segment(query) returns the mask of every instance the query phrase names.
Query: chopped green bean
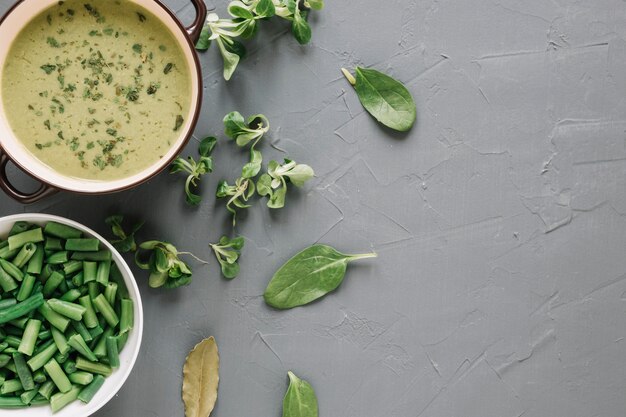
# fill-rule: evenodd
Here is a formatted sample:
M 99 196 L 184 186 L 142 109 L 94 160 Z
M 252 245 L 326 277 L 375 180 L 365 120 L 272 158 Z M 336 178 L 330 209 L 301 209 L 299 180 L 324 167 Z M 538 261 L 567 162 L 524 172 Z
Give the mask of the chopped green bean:
M 27 324 L 22 337 L 20 345 L 17 349 L 21 353 L 28 356 L 32 356 L 38 337 L 41 328 L 42 322 L 38 320 L 34 319 L 30 319 Z
M 10 250 L 19 249 L 23 246 L 28 243 L 36 243 L 44 241 L 43 233 L 41 228 L 35 228 L 9 237 L 8 240 L 9 245 L 8 246 Z
M 44 285 L 43 291 L 43 295 L 47 298 L 51 296 L 53 292 L 58 288 L 65 278 L 63 274 L 57 271 L 54 271 L 47 280 Z
M 29 297 L 32 293 L 36 279 L 33 275 L 26 274 L 20 286 L 16 299 L 18 301 L 23 301 Z
M 37 245 L 33 243 L 26 243 L 20 250 L 12 262 L 16 267 L 21 268 L 26 265 L 35 253 L 37 249 Z
M 47 257 L 46 261 L 48 264 L 57 265 L 63 264 L 69 261 L 69 253 L 66 251 L 60 251 L 52 254 Z
M 69 276 L 82 270 L 83 266 L 83 262 L 82 261 L 70 260 L 63 265 L 63 269 L 65 276 Z
M 100 338 L 98 342 L 93 349 L 94 354 L 99 358 L 102 358 L 107 357 L 106 345 L 106 341 L 107 337 L 113 335 L 114 330 L 112 328 L 108 327 L 104 330 L 104 331 Z
M 66 373 L 68 376 L 73 373 L 77 371 L 76 364 L 73 360 L 68 360 L 63 364 L 63 368 Z
M 61 354 L 65 354 L 69 352 L 70 348 L 68 344 L 67 340 L 63 332 L 52 326 L 51 331 L 54 342 L 58 349 L 58 350 Z
M 44 301 L 43 295 L 40 293 L 36 293 L 25 300 L 5 309 L 0 310 L 0 324 L 6 323 L 10 321 L 24 316 L 43 305 Z
M 82 294 L 80 290 L 78 289 L 72 289 L 63 294 L 60 298 L 60 300 L 69 302 L 73 302 L 80 298 Z
M 0 368 L 2 368 L 8 364 L 11 360 L 11 356 L 7 355 L 9 354 L 0 354 Z
M 111 368 L 103 363 L 99 363 L 87 360 L 79 356 L 76 361 L 76 365 L 77 369 L 83 370 L 89 372 L 105 376 L 109 376 L 112 372 Z
M 72 279 L 72 283 L 75 287 L 79 287 L 83 285 L 84 283 L 84 273 L 85 272 L 81 271 L 80 272 L 73 276 Z
M 106 299 L 103 294 L 99 294 L 93 301 L 94 305 L 107 322 L 111 327 L 115 327 L 119 323 L 119 319 L 113 308 L 111 306 Z
M 0 310 L 5 309 L 14 305 L 17 304 L 17 300 L 14 298 L 9 298 L 1 300 L 0 301 Z
M 40 395 L 49 400 L 56 388 L 53 382 L 49 380 L 49 381 L 44 382 L 40 387 L 38 391 Z
M 5 380 L 0 389 L 0 394 L 4 395 L 20 391 L 23 389 L 21 382 L 17 379 L 13 379 L 11 380 Z
M 61 393 L 65 393 L 70 391 L 72 387 L 71 383 L 56 360 L 53 358 L 44 365 L 45 370 L 48 375 L 57 387 Z
M 87 261 L 83 261 L 83 263 L 84 283 L 93 282 L 91 281 L 96 281 L 98 264 L 97 262 Z
M 90 384 L 93 380 L 94 379 L 94 375 L 90 373 L 83 371 L 77 371 L 73 373 L 68 375 L 68 377 L 72 383 L 85 386 L 86 385 Z
M 44 254 L 45 256 L 43 244 L 39 243 L 36 246 L 36 250 L 34 254 L 29 261 L 26 272 L 29 274 L 40 274 L 42 270 L 43 266 Z
M 74 329 L 77 333 L 81 335 L 86 342 L 89 342 L 93 340 L 93 338 L 91 334 L 83 323 L 79 321 L 72 321 L 72 325 Z
M 32 357 L 27 363 L 32 371 L 36 371 L 44 366 L 49 360 L 53 358 L 55 354 L 58 350 L 56 344 L 52 343 Z
M 134 322 L 134 306 L 132 300 L 128 299 L 122 299 L 121 302 L 120 323 L 120 327 L 119 331 L 121 335 L 128 332 L 133 328 Z
M 55 413 L 77 399 L 81 391 L 81 387 L 77 386 L 70 386 L 70 389 L 66 392 L 57 393 L 52 396 L 50 400 L 50 405 L 53 413 Z
M 32 401 L 38 394 L 38 392 L 39 386 L 35 385 L 32 390 L 28 390 L 21 394 L 19 398 L 24 404 L 29 405 Z
M 87 345 L 83 338 L 80 334 L 76 334 L 71 336 L 68 340 L 68 344 L 75 350 L 82 355 L 88 360 L 94 362 L 98 360 L 94 353 Z
M 39 307 L 38 311 L 51 325 L 64 332 L 69 324 L 70 320 L 54 311 L 50 307 L 46 302 Z
M 83 315 L 83 321 L 87 328 L 93 328 L 98 326 L 98 322 L 97 317 L 92 305 L 91 299 L 89 295 L 82 297 L 78 300 L 81 306 L 85 307 L 85 312 Z
M 27 391 L 34 389 L 35 385 L 32 374 L 28 366 L 22 353 L 17 352 L 13 354 L 13 361 L 15 365 L 17 372 L 18 377 L 24 390 Z
M 80 239 L 68 239 L 65 245 L 65 249 L 69 251 L 92 252 L 98 251 L 100 246 L 100 240 L 93 238 L 84 238 Z
M 80 393 L 78 397 L 79 400 L 84 403 L 88 403 L 92 400 L 95 395 L 105 382 L 105 378 L 101 375 L 96 375 L 91 383 L 83 389 Z
M 77 260 L 96 261 L 100 262 L 101 261 L 112 260 L 112 253 L 108 250 L 102 250 L 95 252 L 74 252 L 71 259 Z
M 111 262 L 109 259 L 108 261 L 104 261 L 99 263 L 96 275 L 96 281 L 102 285 L 105 286 L 108 284 L 109 280 L 110 270 L 111 266 Z
M 41 384 L 47 381 L 47 378 L 43 370 L 40 369 L 33 373 L 33 379 L 37 384 Z
M 52 236 L 62 239 L 66 239 L 79 238 L 82 236 L 82 232 L 79 230 L 70 226 L 56 222 L 48 222 L 44 228 L 44 234 Z
M 47 237 L 45 241 L 44 246 L 45 251 L 52 252 L 60 251 L 64 249 L 63 245 L 60 239 L 55 238 L 51 237 Z
M 73 320 L 78 321 L 82 320 L 83 315 L 86 311 L 86 308 L 81 305 L 57 299 L 51 298 L 47 302 L 51 309 L 56 312 L 60 314 Z
M 24 404 L 20 398 L 21 397 L 0 397 L 0 409 L 18 409 L 27 407 L 28 405 Z
M 107 355 L 111 368 L 119 368 L 120 363 L 117 338 L 112 336 L 108 336 L 106 340 Z

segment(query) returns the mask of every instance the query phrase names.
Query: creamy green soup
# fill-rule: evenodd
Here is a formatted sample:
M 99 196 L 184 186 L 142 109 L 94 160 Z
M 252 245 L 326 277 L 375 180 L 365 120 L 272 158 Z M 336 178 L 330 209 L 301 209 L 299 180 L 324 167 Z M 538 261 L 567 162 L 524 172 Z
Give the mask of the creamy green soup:
M 189 68 L 183 52 L 170 30 L 150 12 L 126 0 L 69 0 L 57 4 L 36 17 L 24 27 L 12 44 L 2 71 L 2 98 L 9 124 L 19 139 L 34 156 L 61 174 L 89 180 L 111 180 L 131 176 L 152 165 L 164 155 L 180 134 L 189 110 L 192 93 Z

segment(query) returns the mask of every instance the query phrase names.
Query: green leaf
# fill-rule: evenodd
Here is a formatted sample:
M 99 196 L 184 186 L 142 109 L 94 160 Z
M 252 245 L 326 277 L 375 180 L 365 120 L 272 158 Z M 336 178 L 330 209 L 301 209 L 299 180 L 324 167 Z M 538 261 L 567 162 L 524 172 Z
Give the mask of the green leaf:
M 322 0 L 305 0 L 304 4 L 305 6 L 314 10 L 322 10 L 324 7 L 324 1 Z
M 299 43 L 303 45 L 309 43 L 311 39 L 312 35 L 310 26 L 306 20 L 302 15 L 305 12 L 298 12 L 294 15 L 294 19 L 292 25 L 292 32 L 294 36 Z
M 265 18 L 269 18 L 274 16 L 276 11 L 275 12 L 275 7 L 273 1 L 271 0 L 260 0 L 258 4 L 257 3 L 256 8 L 255 10 L 257 14 L 258 15 Z
M 224 67 L 223 72 L 223 76 L 226 81 L 230 80 L 240 60 L 240 56 L 239 55 L 228 50 L 225 43 L 220 39 L 218 39 L 218 43 L 223 60 L 223 65 Z
M 272 179 L 269 174 L 262 174 L 258 181 L 257 182 L 257 193 L 261 196 L 271 196 L 273 192 L 271 185 Z
M 239 1 L 231 1 L 228 7 L 228 11 L 230 15 L 236 18 L 253 19 L 254 17 L 253 13 L 249 10 L 243 2 Z
M 354 79 L 354 87 L 361 103 L 368 112 L 382 124 L 392 129 L 399 131 L 407 131 L 411 129 L 416 120 L 416 107 L 413 98 L 405 86 L 398 81 L 376 70 L 356 67 L 356 79 Z
M 114 215 L 105 219 L 106 224 L 111 227 L 112 233 L 119 239 L 109 240 L 112 245 L 121 253 L 133 252 L 137 250 L 137 246 L 135 240 L 135 233 L 143 226 L 144 222 L 135 223 L 132 227 L 130 232 L 124 232 L 123 225 L 124 216 L 120 215 Z
M 204 157 L 206 157 L 210 156 L 217 143 L 217 138 L 215 137 L 207 137 L 203 139 L 202 139 L 199 146 L 199 154 Z
M 290 384 L 283 401 L 283 417 L 318 417 L 318 401 L 313 387 L 306 381 L 299 378 L 290 371 L 288 373 Z
M 196 50 L 201 51 L 205 51 L 209 49 L 211 42 L 210 38 L 211 34 L 211 31 L 208 25 L 205 25 L 202 30 L 198 41 L 195 46 Z
M 279 188 L 273 192 L 268 201 L 267 206 L 273 209 L 279 209 L 284 207 L 285 203 L 287 188 L 283 186 L 283 187 Z
M 336 289 L 343 281 L 348 263 L 355 260 L 377 256 L 373 253 L 360 255 L 345 255 L 326 245 L 316 244 L 298 253 L 288 261 L 276 272 L 265 290 L 264 297 L 267 304 L 278 309 L 288 309 L 307 304 L 326 295 Z
M 240 57 L 240 59 L 245 59 L 247 55 L 247 50 L 244 44 L 240 42 L 235 40 L 231 40 L 231 43 L 224 43 L 224 48 L 225 46 L 226 50 Z
M 245 165 L 242 170 L 242 178 L 254 178 L 258 174 L 261 169 L 262 161 L 262 156 L 261 152 L 256 150 L 252 148 L 250 151 L 250 162 Z
M 226 236 L 222 236 L 220 239 L 218 244 L 212 244 L 210 245 L 214 252 L 217 259 L 220 264 L 223 276 L 228 279 L 233 279 L 239 274 L 239 266 L 237 263 L 244 245 L 244 239 L 241 237 L 230 239 Z

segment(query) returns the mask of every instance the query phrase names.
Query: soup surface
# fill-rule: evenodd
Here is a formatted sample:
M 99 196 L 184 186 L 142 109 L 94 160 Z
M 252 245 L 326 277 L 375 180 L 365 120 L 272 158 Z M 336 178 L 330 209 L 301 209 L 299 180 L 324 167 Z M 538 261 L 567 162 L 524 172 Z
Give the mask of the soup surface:
M 126 0 L 67 0 L 49 8 L 26 25 L 12 44 L 2 71 L 1 95 L 8 121 L 16 136 L 34 156 L 61 174 L 89 180 L 110 180 L 128 177 L 145 169 L 160 159 L 177 139 L 188 115 L 192 94 L 189 68 L 182 49 L 168 28 L 147 10 Z

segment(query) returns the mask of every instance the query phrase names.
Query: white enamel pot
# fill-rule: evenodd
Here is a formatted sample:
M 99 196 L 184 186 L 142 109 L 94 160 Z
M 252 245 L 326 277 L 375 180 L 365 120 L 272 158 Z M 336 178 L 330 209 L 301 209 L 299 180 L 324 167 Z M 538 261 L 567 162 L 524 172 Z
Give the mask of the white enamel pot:
M 185 27 L 167 7 L 158 0 L 129 0 L 149 10 L 168 27 L 182 48 L 190 70 L 192 91 L 191 103 L 189 113 L 184 118 L 186 122 L 180 130 L 180 135 L 162 158 L 141 172 L 126 178 L 109 181 L 91 181 L 62 175 L 42 162 L 30 153 L 14 134 L 6 118 L 2 100 L 0 100 L 0 187 L 7 195 L 24 204 L 33 203 L 60 190 L 83 194 L 106 194 L 129 189 L 147 181 L 165 169 L 182 150 L 190 138 L 198 120 L 202 99 L 202 82 L 201 67 L 194 46 L 200 35 L 208 11 L 203 0 L 191 0 L 196 10 L 196 18 L 189 27 Z M 5 62 L 12 42 L 27 23 L 44 10 L 56 4 L 59 0 L 18 0 L 0 20 L 0 64 Z M 6 172 L 9 161 L 13 163 L 26 173 L 42 184 L 34 193 L 24 193 L 17 189 L 7 178 Z M 0 92 L 2 88 L 2 79 L 0 75 Z

